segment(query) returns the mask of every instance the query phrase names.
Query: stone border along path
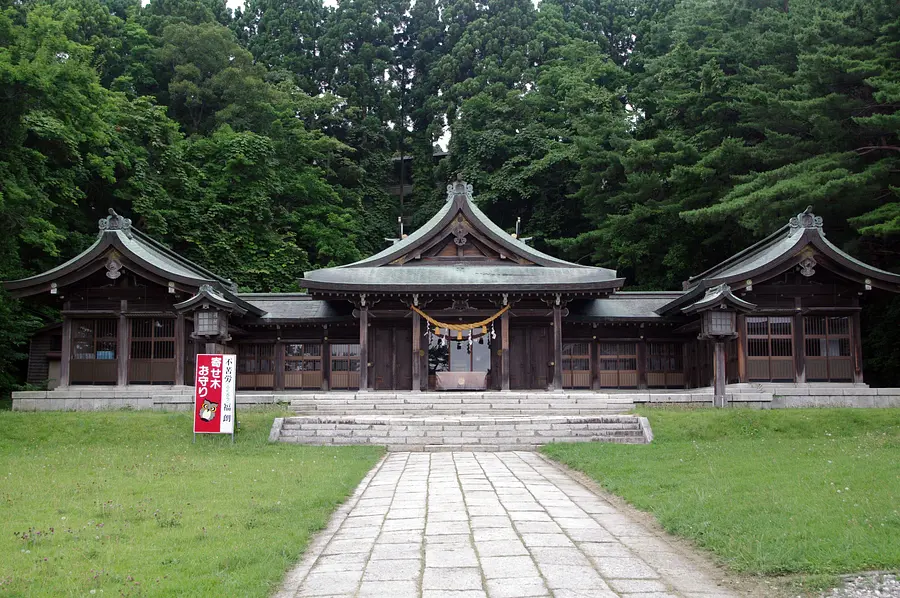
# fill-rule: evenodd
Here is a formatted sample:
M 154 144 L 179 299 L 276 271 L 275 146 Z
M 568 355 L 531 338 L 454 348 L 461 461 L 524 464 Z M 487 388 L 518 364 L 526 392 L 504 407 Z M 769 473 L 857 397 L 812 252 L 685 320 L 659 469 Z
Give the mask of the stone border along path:
M 328 527 L 313 542 L 300 565 L 288 574 L 276 598 L 338 597 L 419 598 L 484 598 L 579 597 L 602 598 L 731 597 L 737 594 L 714 583 L 705 568 L 651 530 L 623 513 L 560 469 L 531 452 L 474 453 L 470 452 L 424 453 L 390 452 L 367 476 L 350 499 L 335 513 Z

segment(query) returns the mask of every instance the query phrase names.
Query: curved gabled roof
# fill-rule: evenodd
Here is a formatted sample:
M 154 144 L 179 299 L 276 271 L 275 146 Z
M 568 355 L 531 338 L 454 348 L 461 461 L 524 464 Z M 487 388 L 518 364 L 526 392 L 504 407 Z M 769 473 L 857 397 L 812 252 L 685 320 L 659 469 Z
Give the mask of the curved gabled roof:
M 783 272 L 785 268 L 801 265 L 804 260 L 812 260 L 810 267 L 815 266 L 817 256 L 833 266 L 837 266 L 842 276 L 868 282 L 873 286 L 900 293 L 900 275 L 874 267 L 852 257 L 830 242 L 825 235 L 822 218 L 814 215 L 808 207 L 807 210 L 790 219 L 788 224 L 760 242 L 729 258 L 699 275 L 692 277 L 685 283 L 685 294 L 659 309 L 661 314 L 670 313 L 696 301 L 710 288 L 720 285 L 744 284 L 746 280 L 757 283 Z
M 750 302 L 744 300 L 736 296 L 732 292 L 731 287 L 726 284 L 722 284 L 714 287 L 707 288 L 704 297 L 692 304 L 682 309 L 683 313 L 690 314 L 711 310 L 717 308 L 722 308 L 729 307 L 736 311 L 745 312 L 750 312 L 756 309 L 756 305 Z
M 208 284 L 226 291 L 237 291 L 234 283 L 182 257 L 173 251 L 132 227 L 131 220 L 123 217 L 110 210 L 110 216 L 99 221 L 100 231 L 96 240 L 89 248 L 61 265 L 40 274 L 22 279 L 3 283 L 4 287 L 14 295 L 26 296 L 48 291 L 51 284 L 61 279 L 78 280 L 80 272 L 85 276 L 102 267 L 101 259 L 113 250 L 134 264 L 167 280 L 196 288 Z
M 455 291 L 496 291 L 607 292 L 623 286 L 624 279 L 617 278 L 615 270 L 574 264 L 538 251 L 504 231 L 489 219 L 473 202 L 471 186 L 460 180 L 448 186 L 447 202 L 423 227 L 379 253 L 351 264 L 307 272 L 300 283 L 312 291 L 352 292 Z M 444 237 L 454 234 L 460 245 L 465 245 L 468 234 L 492 248 L 497 258 L 487 262 L 458 258 L 445 258 L 442 262 L 421 260 L 423 253 Z

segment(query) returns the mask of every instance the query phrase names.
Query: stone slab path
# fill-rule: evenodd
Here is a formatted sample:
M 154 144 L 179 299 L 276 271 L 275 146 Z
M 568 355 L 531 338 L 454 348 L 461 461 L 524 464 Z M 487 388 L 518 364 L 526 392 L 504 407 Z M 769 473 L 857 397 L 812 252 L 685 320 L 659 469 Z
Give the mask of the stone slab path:
M 706 568 L 659 535 L 617 509 L 563 471 L 531 452 L 390 453 L 362 482 L 351 499 L 337 511 L 327 529 L 314 540 L 300 565 L 289 573 L 277 598 L 337 597 L 420 598 L 579 598 L 735 597 L 733 591 L 716 585 Z

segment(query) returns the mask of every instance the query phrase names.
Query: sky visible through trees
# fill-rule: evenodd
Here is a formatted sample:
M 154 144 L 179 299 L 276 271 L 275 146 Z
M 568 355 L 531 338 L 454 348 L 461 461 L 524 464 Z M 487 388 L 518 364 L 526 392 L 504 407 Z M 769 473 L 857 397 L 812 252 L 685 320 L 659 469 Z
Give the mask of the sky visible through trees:
M 682 280 L 775 230 L 808 205 L 824 217 L 829 238 L 860 258 L 885 269 L 900 269 L 900 5 L 894 0 L 544 0 L 537 6 L 530 0 L 250 0 L 241 7 L 221 0 L 95 0 L 0 0 L 0 279 L 13 279 L 46 269 L 84 249 L 95 236 L 97 219 L 110 207 L 131 217 L 139 228 L 250 290 L 293 291 L 304 269 L 345 263 L 382 249 L 401 215 L 409 231 L 422 224 L 443 201 L 443 185 L 458 172 L 474 185 L 482 210 L 510 231 L 519 217 L 537 247 L 573 261 L 617 268 L 633 288 L 678 289 Z M 900 322 L 900 303 L 884 299 L 868 308 L 867 373 L 899 371 L 900 351 L 890 331 Z M 34 309 L 0 296 L 0 346 L 18 348 L 35 322 Z M 411 156 L 411 185 L 402 199 L 390 193 L 401 155 Z M 21 350 L 0 354 L 0 388 L 15 384 Z M 433 159 L 434 146 L 448 126 L 452 133 L 446 158 Z

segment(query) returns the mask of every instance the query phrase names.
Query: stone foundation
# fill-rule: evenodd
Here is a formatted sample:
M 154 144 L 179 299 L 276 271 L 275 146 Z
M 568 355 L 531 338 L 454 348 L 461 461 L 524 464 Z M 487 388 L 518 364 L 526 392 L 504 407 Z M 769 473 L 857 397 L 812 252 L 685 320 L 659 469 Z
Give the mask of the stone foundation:
M 711 388 L 686 390 L 600 391 L 569 390 L 560 392 L 522 391 L 498 392 L 428 392 L 392 391 L 272 392 L 246 391 L 237 393 L 237 405 L 243 408 L 276 404 L 289 404 L 299 415 L 460 415 L 489 413 L 495 415 L 539 414 L 550 415 L 587 415 L 623 413 L 641 405 L 711 407 L 713 396 Z M 193 403 L 193 387 L 154 386 L 104 387 L 83 386 L 44 391 L 22 391 L 13 393 L 13 411 L 88 411 L 114 409 L 189 411 Z M 900 388 L 870 388 L 864 385 L 838 384 L 778 385 L 770 384 L 737 384 L 726 387 L 728 406 L 760 409 L 818 407 L 843 407 L 868 408 L 900 407 Z

